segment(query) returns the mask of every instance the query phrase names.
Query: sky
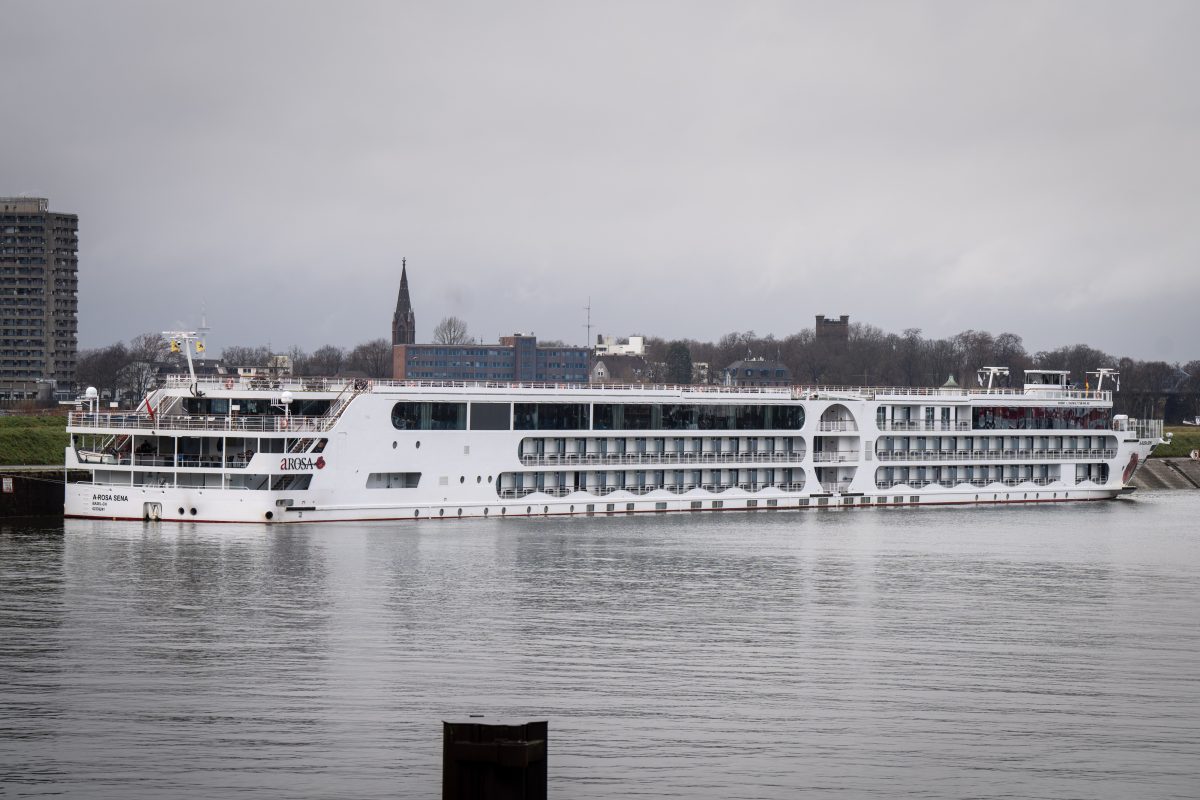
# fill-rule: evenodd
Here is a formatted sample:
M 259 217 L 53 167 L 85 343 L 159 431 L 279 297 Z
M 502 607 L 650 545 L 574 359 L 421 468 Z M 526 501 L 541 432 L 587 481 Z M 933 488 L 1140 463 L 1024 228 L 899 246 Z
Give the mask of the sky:
M 592 333 L 714 340 L 733 330 L 788 336 L 823 314 L 941 338 L 968 329 L 1018 333 L 1031 351 L 1083 342 L 1118 355 L 1186 362 L 1200 357 L 1200 8 L 1196 2 L 436 2 L 0 2 L 0 194 L 49 197 L 52 209 L 80 215 L 80 347 L 85 348 L 208 320 L 210 345 L 347 346 L 389 335 L 402 259 L 406 258 L 420 341 L 447 315 L 460 316 L 483 342 L 517 330 L 583 345 L 590 303 Z

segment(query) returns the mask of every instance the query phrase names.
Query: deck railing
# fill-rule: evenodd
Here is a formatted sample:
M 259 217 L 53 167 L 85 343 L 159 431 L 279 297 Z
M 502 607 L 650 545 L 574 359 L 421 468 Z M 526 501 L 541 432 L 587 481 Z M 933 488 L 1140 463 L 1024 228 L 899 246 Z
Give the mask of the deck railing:
M 582 383 L 428 380 L 370 380 L 366 388 L 372 390 L 406 388 L 437 389 L 479 388 L 593 392 L 600 393 L 625 391 L 652 392 L 675 395 L 690 394 L 741 394 L 796 399 L 837 399 L 847 397 L 873 399 L 884 397 L 961 397 L 990 396 L 1107 401 L 1111 401 L 1112 391 L 1089 391 L 1070 389 L 1038 389 L 1027 394 L 1023 389 L 1001 388 L 974 388 L 827 386 L 748 387 L 744 386 L 655 384 L 602 384 Z M 340 392 L 354 383 L 345 379 L 310 377 L 268 377 L 198 376 L 194 381 L 188 374 L 163 377 L 160 384 L 169 388 L 186 388 L 194 383 L 218 393 L 222 390 L 309 391 Z
M 68 427 L 80 428 L 214 431 L 247 432 L 313 433 L 327 431 L 337 420 L 326 417 L 309 417 L 272 415 L 252 416 L 211 416 L 171 415 L 131 413 L 107 413 L 71 412 L 68 416 Z

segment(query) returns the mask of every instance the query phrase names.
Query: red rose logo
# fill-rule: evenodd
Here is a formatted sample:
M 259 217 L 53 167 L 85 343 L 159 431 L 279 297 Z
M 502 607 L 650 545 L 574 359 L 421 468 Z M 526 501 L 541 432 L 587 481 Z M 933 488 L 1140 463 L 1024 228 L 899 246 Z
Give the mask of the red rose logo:
M 1123 473 L 1123 483 L 1128 483 L 1136 469 L 1138 464 L 1139 458 L 1138 453 L 1132 453 L 1130 460 Z
M 326 463 L 323 456 L 318 456 L 315 462 L 315 466 L 319 469 L 323 469 Z

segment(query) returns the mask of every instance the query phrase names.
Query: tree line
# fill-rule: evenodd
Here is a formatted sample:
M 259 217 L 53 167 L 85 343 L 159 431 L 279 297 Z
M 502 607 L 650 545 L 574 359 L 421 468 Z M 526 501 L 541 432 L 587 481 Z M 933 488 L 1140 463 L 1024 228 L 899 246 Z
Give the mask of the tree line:
M 1121 372 L 1121 391 L 1115 397 L 1118 411 L 1142 417 L 1190 418 L 1200 414 L 1200 359 L 1181 364 L 1116 357 L 1082 343 L 1030 353 L 1018 334 L 968 330 L 947 338 L 927 338 L 917 327 L 895 334 L 866 323 L 852 323 L 844 339 L 818 337 L 811 327 L 782 338 L 748 331 L 728 333 L 715 342 L 646 336 L 646 382 L 692 383 L 694 363 L 708 363 L 711 382 L 719 382 L 722 370 L 737 360 L 757 358 L 782 362 L 791 372 L 793 383 L 809 385 L 940 386 L 952 377 L 965 388 L 974 385 L 976 370 L 984 366 L 1003 366 L 1011 369 L 1010 383 L 1019 387 L 1023 369 L 1066 369 L 1081 389 L 1088 371 L 1111 366 Z M 165 368 L 181 371 L 185 368 L 180 354 L 172 354 L 159 333 L 147 333 L 126 342 L 79 352 L 76 381 L 81 386 L 95 386 L 107 396 L 141 398 Z M 304 376 L 350 375 L 384 379 L 392 376 L 392 345 L 381 337 L 347 348 L 329 343 L 309 353 L 296 346 L 287 351 L 294 374 Z M 266 364 L 274 353 L 267 346 L 234 345 L 221 350 L 221 362 L 228 367 Z M 442 343 L 470 342 L 465 321 L 448 317 L 438 327 L 436 340 Z
M 647 361 L 658 366 L 659 374 L 680 376 L 680 368 L 670 369 L 673 360 L 678 365 L 680 348 L 685 348 L 692 362 L 709 363 L 711 379 L 717 382 L 723 368 L 740 359 L 759 358 L 781 362 L 789 369 L 796 384 L 834 386 L 940 386 L 952 377 L 964 388 L 975 386 L 977 369 L 986 366 L 1009 367 L 1011 386 L 1020 387 L 1025 369 L 1069 370 L 1074 384 L 1083 389 L 1089 372 L 1105 366 L 1120 370 L 1121 391 L 1113 397 L 1118 412 L 1143 417 L 1190 418 L 1200 413 L 1200 359 L 1179 363 L 1115 356 L 1081 343 L 1030 353 L 1019 335 L 1007 332 L 994 335 L 986 331 L 968 330 L 946 338 L 925 337 L 919 328 L 910 328 L 897 335 L 866 323 L 851 323 L 845 339 L 818 337 L 812 327 L 782 338 L 756 335 L 754 331 L 732 332 L 713 342 L 647 337 Z

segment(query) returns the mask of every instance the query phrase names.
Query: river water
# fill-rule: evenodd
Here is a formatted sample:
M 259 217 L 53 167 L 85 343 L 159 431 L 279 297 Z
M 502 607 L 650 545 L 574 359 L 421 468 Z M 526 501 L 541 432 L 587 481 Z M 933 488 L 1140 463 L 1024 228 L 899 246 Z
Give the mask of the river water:
M 1051 506 L 823 511 L 268 527 L 64 521 L 0 523 L 0 797 L 182 798 L 440 797 L 441 720 L 479 714 L 549 719 L 550 792 L 558 798 L 682 797 L 1155 798 L 1200 797 L 1200 492 L 1139 493 L 1136 500 Z

